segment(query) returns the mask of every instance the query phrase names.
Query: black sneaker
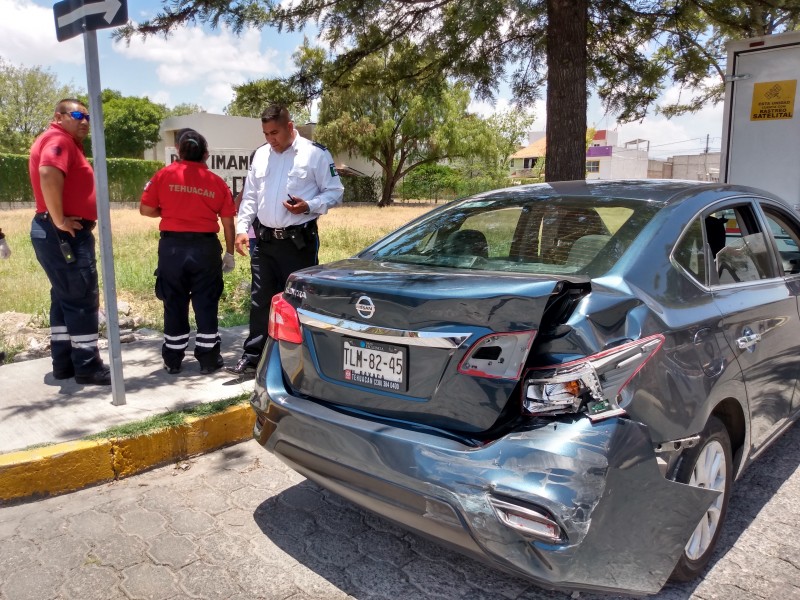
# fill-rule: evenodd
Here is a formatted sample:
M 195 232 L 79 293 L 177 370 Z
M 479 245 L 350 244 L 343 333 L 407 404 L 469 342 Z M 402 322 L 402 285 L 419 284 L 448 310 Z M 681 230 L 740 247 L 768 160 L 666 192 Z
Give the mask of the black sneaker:
M 256 371 L 256 367 L 249 361 L 247 357 L 242 357 L 235 366 L 231 367 L 225 367 L 225 370 L 230 373 L 234 374 L 238 376 L 254 376 Z
M 107 385 L 111 385 L 110 367 L 104 366 L 89 375 L 75 375 L 75 381 L 80 384 Z
M 210 364 L 205 364 L 201 363 L 200 370 L 200 374 L 209 374 L 213 373 L 217 371 L 224 366 L 224 362 L 221 357 L 217 357 L 216 363 Z
M 181 367 L 180 365 L 176 366 L 169 366 L 168 364 L 164 363 L 163 368 L 169 373 L 167 374 L 173 375 L 177 374 L 181 372 Z

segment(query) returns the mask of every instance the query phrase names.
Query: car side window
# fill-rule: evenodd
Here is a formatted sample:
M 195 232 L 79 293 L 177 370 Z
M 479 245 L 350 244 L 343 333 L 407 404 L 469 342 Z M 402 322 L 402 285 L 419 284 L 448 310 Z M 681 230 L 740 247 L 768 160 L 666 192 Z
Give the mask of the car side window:
M 708 284 L 706 276 L 706 264 L 704 252 L 703 230 L 700 219 L 696 219 L 687 229 L 674 251 L 673 256 L 674 260 L 699 282 L 704 285 Z
M 721 285 L 761 280 L 774 277 L 771 258 L 767 246 L 767 240 L 756 219 L 752 208 L 748 203 L 717 211 L 705 217 L 704 224 L 706 231 L 706 239 L 713 262 L 712 282 Z
M 764 213 L 768 228 L 774 241 L 785 274 L 795 274 L 800 273 L 800 233 L 794 219 L 775 207 L 762 204 L 761 207 Z

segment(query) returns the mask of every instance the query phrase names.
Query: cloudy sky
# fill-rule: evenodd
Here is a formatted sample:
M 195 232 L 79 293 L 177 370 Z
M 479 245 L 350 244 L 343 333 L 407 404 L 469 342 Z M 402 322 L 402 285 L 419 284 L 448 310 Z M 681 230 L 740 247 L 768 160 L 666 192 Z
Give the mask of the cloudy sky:
M 291 54 L 303 42 L 303 33 L 279 34 L 273 30 L 247 30 L 237 37 L 226 29 L 211 31 L 196 26 L 180 29 L 167 39 L 156 37 L 124 43 L 112 44 L 109 30 L 97 31 L 101 87 L 116 90 L 127 96 L 148 96 L 151 100 L 173 106 L 182 103 L 194 103 L 213 113 L 219 113 L 232 99 L 232 86 L 255 79 L 285 75 L 292 69 Z M 52 2 L 37 0 L 0 0 L 0 56 L 13 65 L 29 67 L 38 66 L 50 70 L 63 83 L 86 89 L 86 71 L 82 35 L 62 43 L 56 40 Z M 648 117 L 642 122 L 617 126 L 612 114 L 606 116 L 597 102 L 591 101 L 587 123 L 598 129 L 617 129 L 619 144 L 635 139 L 649 140 L 651 158 L 664 158 L 676 154 L 703 152 L 708 138 L 710 151 L 719 150 L 722 125 L 722 105 L 708 108 L 695 115 L 668 120 L 661 117 Z M 153 15 L 161 4 L 156 0 L 128 0 L 129 19 L 140 22 Z M 493 106 L 487 103 L 473 103 L 472 109 L 484 115 L 508 106 L 508 99 L 501 96 Z M 532 108 L 537 119 L 534 128 L 543 130 L 546 118 L 543 101 Z M 667 99 L 678 93 L 674 89 L 666 93 Z

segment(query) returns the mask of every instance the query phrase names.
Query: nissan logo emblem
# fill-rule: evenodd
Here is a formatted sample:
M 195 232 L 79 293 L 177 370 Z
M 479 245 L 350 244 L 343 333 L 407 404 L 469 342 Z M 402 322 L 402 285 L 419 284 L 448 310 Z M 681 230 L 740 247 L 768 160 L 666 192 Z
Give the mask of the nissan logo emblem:
M 368 296 L 360 296 L 356 302 L 355 306 L 356 310 L 360 316 L 366 319 L 370 318 L 374 315 L 375 309 L 374 303 L 372 301 Z

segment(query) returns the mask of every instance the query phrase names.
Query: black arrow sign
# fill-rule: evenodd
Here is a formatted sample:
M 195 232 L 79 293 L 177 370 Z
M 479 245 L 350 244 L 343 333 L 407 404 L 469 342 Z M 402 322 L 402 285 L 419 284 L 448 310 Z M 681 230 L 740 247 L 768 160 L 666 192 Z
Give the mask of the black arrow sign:
M 63 41 L 81 34 L 87 31 L 120 26 L 126 23 L 128 19 L 126 0 L 101 0 L 94 2 L 90 2 L 83 0 L 64 0 L 53 5 L 56 28 L 57 41 Z

